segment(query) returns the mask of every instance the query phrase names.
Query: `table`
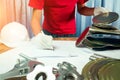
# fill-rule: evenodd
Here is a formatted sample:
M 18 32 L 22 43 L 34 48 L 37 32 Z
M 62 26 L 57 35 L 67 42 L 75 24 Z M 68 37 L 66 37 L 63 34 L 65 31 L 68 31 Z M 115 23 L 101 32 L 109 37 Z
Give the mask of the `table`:
M 100 52 L 94 51 L 85 47 L 83 48 L 79 48 L 75 46 L 75 42 L 77 38 L 54 38 L 53 45 L 55 48 L 55 50 L 42 50 L 38 48 L 33 45 L 27 43 L 20 47 L 4 52 L 4 56 L 3 54 L 0 54 L 0 64 L 4 64 L 0 66 L 1 72 L 1 73 L 6 71 L 4 70 L 11 70 L 15 64 L 17 59 L 21 57 L 18 55 L 22 53 L 24 54 L 34 58 L 35 56 L 37 59 L 37 60 L 43 63 L 47 66 L 51 66 L 56 67 L 57 64 L 62 62 L 65 61 L 66 61 L 76 66 L 79 73 L 81 73 L 82 69 L 85 65 L 85 64 L 89 62 L 89 57 L 95 53 L 102 54 L 106 56 L 110 56 L 116 58 L 120 58 L 119 53 L 118 55 L 119 50 L 116 51 L 118 53 L 115 53 L 115 51 L 108 51 L 104 51 Z M 19 77 L 20 80 L 25 80 L 25 77 Z M 8 61 L 11 61 L 9 64 Z M 11 80 L 15 80 L 15 79 L 11 78 L 13 79 Z M 17 78 L 16 80 L 19 80 Z

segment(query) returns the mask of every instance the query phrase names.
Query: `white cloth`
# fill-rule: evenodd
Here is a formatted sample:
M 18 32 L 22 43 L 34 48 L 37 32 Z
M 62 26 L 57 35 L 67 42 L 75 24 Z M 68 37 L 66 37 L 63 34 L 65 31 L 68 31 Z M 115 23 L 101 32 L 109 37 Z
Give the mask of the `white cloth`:
M 94 16 L 98 15 L 102 13 L 108 13 L 110 11 L 103 7 L 95 7 L 94 12 Z
M 53 47 L 52 43 L 53 37 L 48 35 L 46 35 L 42 32 L 32 38 L 30 42 L 37 47 L 41 49 L 53 49 Z
M 47 78 L 45 79 L 48 80 L 55 80 L 55 76 L 52 72 L 52 68 L 53 69 L 51 66 L 47 66 L 37 65 L 33 71 L 28 74 L 27 74 L 26 78 L 28 79 L 26 80 L 35 80 L 35 77 L 41 72 L 45 73 Z M 39 79 L 39 80 L 43 80 L 41 76 Z

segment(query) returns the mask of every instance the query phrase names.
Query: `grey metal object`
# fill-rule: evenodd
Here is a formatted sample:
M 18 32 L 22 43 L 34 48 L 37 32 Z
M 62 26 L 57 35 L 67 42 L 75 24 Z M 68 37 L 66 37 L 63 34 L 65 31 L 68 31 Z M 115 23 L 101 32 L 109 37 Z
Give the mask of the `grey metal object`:
M 96 23 L 92 24 L 92 27 L 95 27 L 100 29 L 109 30 L 117 30 L 119 29 L 109 24 L 96 24 L 98 23 L 94 24 Z
M 100 33 L 113 34 L 120 35 L 120 30 L 111 30 L 113 29 L 109 30 L 105 29 L 101 29 L 97 27 L 92 26 L 91 28 L 90 26 L 89 32 L 92 33 Z M 104 27 L 104 26 L 103 25 L 103 27 Z
M 93 35 L 88 35 L 86 39 L 87 39 L 95 44 L 100 44 L 98 45 L 102 44 L 100 45 L 111 46 L 120 47 L 120 35 L 106 34 L 91 34 Z
M 99 15 L 95 16 L 94 16 L 92 20 L 93 20 L 93 23 L 102 24 L 107 24 L 111 23 L 115 21 L 119 18 L 119 15 L 115 12 L 109 12 L 107 13 L 103 13 Z
M 40 77 L 42 77 L 42 80 L 47 80 L 47 76 L 46 73 L 42 72 L 41 72 L 37 74 L 35 78 L 35 80 L 39 80 Z
M 120 71 L 119 65 L 120 67 L 119 63 L 120 65 L 120 60 L 118 59 L 113 58 L 102 55 L 96 54 L 95 54 L 90 57 L 90 61 L 85 65 L 82 71 L 82 75 L 84 76 L 84 80 L 119 80 L 120 76 L 118 74 Z M 112 67 L 111 69 L 109 68 Z
M 115 43 L 117 42 L 113 43 L 108 43 L 103 41 L 96 40 L 92 39 L 91 40 L 87 38 L 83 41 L 83 43 L 82 44 L 87 47 L 96 51 L 100 51 L 111 50 L 115 50 L 120 49 L 120 43 L 116 44 Z M 107 41 L 109 42 L 109 40 Z
M 119 17 L 118 13 L 114 12 L 109 12 L 107 13 L 103 13 L 99 15 L 93 17 L 93 24 L 90 26 L 88 27 L 90 27 L 89 30 L 86 31 L 81 34 L 76 43 L 77 48 L 78 47 L 82 47 L 80 46 L 79 45 L 81 44 L 85 46 L 83 47 L 87 47 L 91 49 L 99 51 L 110 50 L 120 49 L 120 30 L 115 27 L 109 24 L 117 20 Z
M 58 66 L 59 68 L 57 72 L 59 73 L 57 73 L 58 75 L 56 79 L 57 80 L 83 80 L 83 78 L 77 71 L 75 66 L 67 62 L 63 62 L 62 64 L 60 63 L 58 63 Z
M 92 26 L 87 27 L 78 38 L 75 44 L 77 47 L 81 47 L 81 44 L 83 47 L 82 43 L 86 37 L 87 35 L 88 37 L 88 35 L 93 33 L 93 34 L 97 33 L 102 34 L 100 33 L 113 34 L 120 34 L 120 30 L 119 30 L 115 27 L 111 26 L 113 25 L 108 25 L 108 24 L 113 22 L 117 20 L 119 17 L 119 15 L 115 12 L 109 12 L 107 13 L 103 13 L 99 15 L 95 16 L 94 16 L 92 20 L 93 20 L 93 22 Z
M 18 59 L 18 63 L 15 65 L 13 69 L 3 74 L 0 74 L 0 80 L 3 80 L 11 78 L 20 77 L 25 76 L 34 69 L 34 67 L 38 64 L 45 65 L 43 63 L 39 62 L 34 59 L 27 56 L 23 54 L 21 54 L 19 55 L 25 59 L 23 60 Z

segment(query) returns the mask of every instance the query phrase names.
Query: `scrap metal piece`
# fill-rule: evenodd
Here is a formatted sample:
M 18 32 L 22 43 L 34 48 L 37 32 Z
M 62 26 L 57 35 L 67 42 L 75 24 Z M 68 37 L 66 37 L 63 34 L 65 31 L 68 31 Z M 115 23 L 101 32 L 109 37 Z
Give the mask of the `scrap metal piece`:
M 114 30 L 110 29 L 112 30 L 101 29 L 97 27 L 90 27 L 89 32 L 92 33 L 100 33 L 113 34 L 120 35 L 120 30 Z
M 108 34 L 94 34 L 87 36 L 87 38 L 88 40 L 93 42 L 97 44 L 106 45 L 107 46 L 108 45 L 113 46 L 120 47 L 120 35 Z
M 96 27 L 100 29 L 109 30 L 117 30 L 119 29 L 111 25 L 107 24 L 94 24 L 96 23 L 92 24 L 92 27 Z
M 109 12 L 107 13 L 102 13 L 96 16 L 94 16 L 92 20 L 93 20 L 93 22 L 92 26 L 90 26 L 83 31 L 83 32 L 78 38 L 76 42 L 76 46 L 79 47 L 81 47 L 81 45 L 85 47 L 92 48 L 90 49 L 97 50 L 107 50 L 116 49 L 120 49 L 120 30 L 115 27 L 111 25 L 108 24 L 111 23 L 117 20 L 119 17 L 118 13 L 114 12 Z
M 115 59 L 107 57 L 105 57 L 101 55 L 97 55 L 97 56 L 101 56 L 101 58 L 97 58 L 88 62 L 84 67 L 82 71 L 82 75 L 84 76 L 84 80 L 108 80 L 106 79 L 111 80 L 118 80 L 120 77 L 118 74 L 119 74 L 120 70 L 119 66 L 120 68 L 120 59 Z
M 26 60 L 22 60 L 18 59 L 18 63 L 15 65 L 13 69 L 3 74 L 0 74 L 0 80 L 5 80 L 11 78 L 20 77 L 25 76 L 34 69 L 35 66 L 39 64 L 41 65 L 45 65 L 43 63 L 36 61 L 36 59 L 31 58 L 23 54 L 21 54 L 19 55 L 25 59 Z
M 110 12 L 106 13 L 103 13 L 99 15 L 93 17 L 93 23 L 102 24 L 108 24 L 113 22 L 117 20 L 119 17 L 118 13 L 114 12 Z
M 76 41 L 75 45 L 78 47 L 80 47 L 82 43 L 82 42 L 89 33 L 89 28 L 91 27 L 87 27 L 78 38 Z
M 58 73 L 58 78 L 57 76 L 56 80 L 83 80 L 83 76 L 80 75 L 77 71 L 75 66 L 67 62 L 63 62 L 62 64 L 60 63 L 58 63 L 58 68 L 59 66 Z
M 47 78 L 47 77 L 46 73 L 42 72 L 41 72 L 37 74 L 35 78 L 35 80 L 39 80 L 39 79 L 42 75 L 42 80 L 46 80 Z
M 111 50 L 115 50 L 120 49 L 120 48 L 119 44 L 115 45 L 116 44 L 108 44 L 103 42 L 95 41 L 91 41 L 87 39 L 85 39 L 82 44 L 89 48 L 94 50 L 97 51 Z
M 116 60 L 118 61 L 113 61 L 105 65 L 101 68 L 100 68 L 98 72 L 99 78 L 99 80 L 102 80 L 100 79 L 104 80 L 108 79 L 109 80 L 119 80 L 120 78 L 119 74 L 120 70 L 120 61 Z

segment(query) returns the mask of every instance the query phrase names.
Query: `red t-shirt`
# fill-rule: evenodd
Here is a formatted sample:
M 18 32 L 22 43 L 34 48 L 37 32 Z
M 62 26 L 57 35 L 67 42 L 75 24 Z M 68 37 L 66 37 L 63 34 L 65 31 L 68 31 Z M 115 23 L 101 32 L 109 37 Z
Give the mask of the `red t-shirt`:
M 56 34 L 62 35 L 63 34 L 74 34 L 76 31 L 75 15 L 75 7 L 76 3 L 83 4 L 88 0 L 30 0 L 29 5 L 30 6 L 37 9 L 44 9 L 44 16 L 43 29 L 44 29 L 51 33 Z

